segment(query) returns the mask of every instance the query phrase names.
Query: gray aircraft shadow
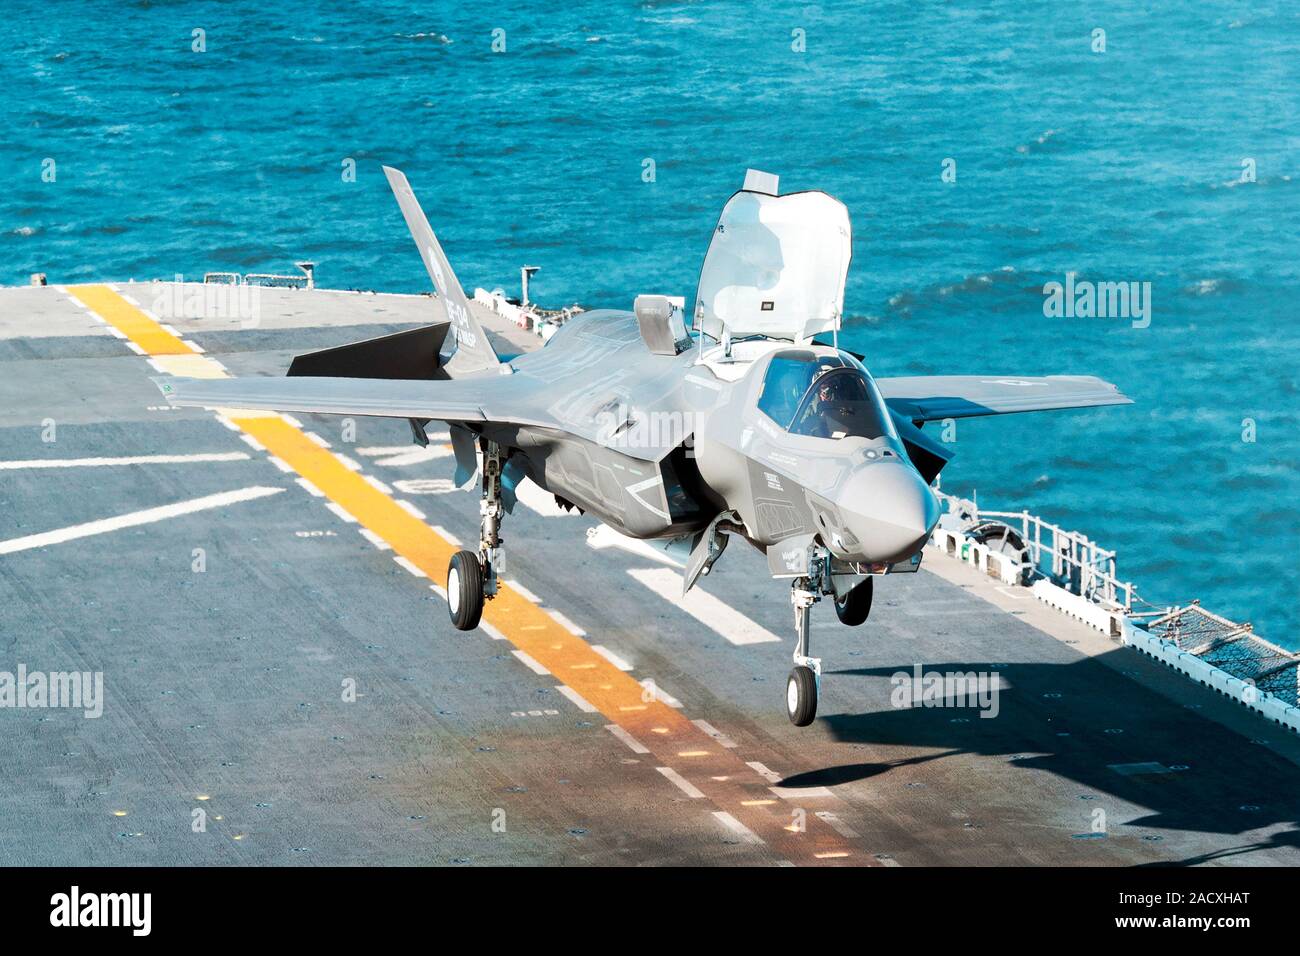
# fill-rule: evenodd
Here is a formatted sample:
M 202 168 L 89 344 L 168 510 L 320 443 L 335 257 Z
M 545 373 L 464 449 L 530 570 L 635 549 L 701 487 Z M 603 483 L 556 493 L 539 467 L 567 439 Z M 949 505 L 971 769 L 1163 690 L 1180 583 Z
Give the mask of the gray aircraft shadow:
M 830 714 L 819 718 L 841 742 L 939 748 L 942 752 L 889 764 L 863 764 L 829 767 L 791 777 L 781 785 L 795 787 L 831 785 L 877 776 L 904 764 L 938 761 L 962 753 L 1007 757 L 1007 787 L 1014 787 L 1017 770 L 1033 768 L 1080 784 L 1080 796 L 1095 795 L 1103 807 L 1107 798 L 1126 801 L 1149 811 L 1128 826 L 1236 835 L 1281 823 L 1293 828 L 1264 844 L 1250 844 L 1224 855 L 1269 847 L 1300 847 L 1300 767 L 1218 723 L 1127 678 L 1093 657 L 1065 664 L 1009 663 L 997 671 L 1010 686 L 1000 691 L 998 717 L 981 719 L 973 708 L 893 708 L 882 694 L 881 708 L 873 712 Z M 884 677 L 912 669 L 910 663 L 892 667 L 839 670 L 833 678 Z M 926 671 L 988 671 L 986 662 L 952 662 L 924 664 Z M 1260 719 L 1258 737 L 1280 739 L 1287 731 Z M 1159 763 L 1167 772 L 1142 772 L 1130 764 Z

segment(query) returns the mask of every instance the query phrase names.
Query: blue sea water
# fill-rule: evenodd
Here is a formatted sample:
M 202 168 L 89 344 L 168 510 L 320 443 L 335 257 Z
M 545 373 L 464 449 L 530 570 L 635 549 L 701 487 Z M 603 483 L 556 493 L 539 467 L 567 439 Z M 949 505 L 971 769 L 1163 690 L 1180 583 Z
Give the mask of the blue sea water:
M 0 23 L 0 169 L 0 283 L 19 283 L 41 270 L 54 282 L 200 275 L 204 270 L 289 271 L 295 258 L 315 259 L 322 286 L 421 291 L 428 283 L 379 169 L 381 161 L 405 168 L 465 285 L 514 287 L 522 262 L 542 265 L 533 293 L 543 303 L 627 307 L 639 291 L 691 295 L 716 214 L 749 165 L 781 174 L 783 190 L 822 188 L 847 203 L 855 228 L 845 339 L 878 375 L 942 373 L 1093 373 L 1119 384 L 1137 406 L 962 422 L 944 486 L 991 507 L 1028 508 L 1120 551 L 1120 572 L 1157 603 L 1195 598 L 1284 645 L 1300 646 L 1295 591 L 1300 544 L 1300 425 L 1297 238 L 1300 234 L 1300 8 L 1272 2 L 928 3 L 616 2 L 417 4 L 99 3 L 18 0 Z M 1070 271 L 1087 280 L 1151 282 L 1152 324 L 1143 330 L 1119 319 L 1044 317 L 1043 285 Z M 941 181 L 944 159 L 956 160 L 956 182 Z M 42 181 L 44 159 L 56 160 L 57 181 Z M 493 30 L 504 30 L 506 52 L 492 52 Z M 1244 419 L 1255 421 L 1257 441 L 1242 441 Z M 347 158 L 358 164 L 355 183 L 340 175 Z M 193 52 L 194 29 L 204 30 L 206 52 Z M 1097 28 L 1105 30 L 1105 52 L 1091 49 Z

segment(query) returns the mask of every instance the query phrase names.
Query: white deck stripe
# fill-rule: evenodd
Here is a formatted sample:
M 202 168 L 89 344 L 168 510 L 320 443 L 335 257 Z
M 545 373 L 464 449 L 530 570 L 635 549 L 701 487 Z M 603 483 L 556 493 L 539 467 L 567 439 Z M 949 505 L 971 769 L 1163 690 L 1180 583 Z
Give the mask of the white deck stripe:
M 421 578 L 428 578 L 427 574 L 421 569 L 408 559 L 399 555 L 394 557 L 394 561 L 414 576 Z
M 584 713 L 595 713 L 597 709 L 571 688 L 566 685 L 557 685 L 556 690 L 572 702 Z
M 578 637 L 583 638 L 587 637 L 587 632 L 561 612 L 550 608 L 546 608 L 547 613 L 559 624 L 571 633 Z
M 696 719 L 692 721 L 703 733 L 712 738 L 721 746 L 726 749 L 735 749 L 738 745 L 733 739 L 719 731 L 709 723 L 702 719 Z
M 324 493 L 319 490 L 316 486 L 306 479 L 302 477 L 296 477 L 295 482 L 315 497 L 324 497 Z
M 703 792 L 698 789 L 673 769 L 669 767 L 656 767 L 657 771 L 670 781 L 689 797 L 693 799 L 703 798 L 705 796 Z
M 504 583 L 514 590 L 531 603 L 538 605 L 544 604 L 542 599 L 517 581 L 513 579 L 508 579 Z
M 765 841 L 728 812 L 719 810 L 713 812 L 713 816 L 720 822 L 734 835 L 738 837 L 744 842 L 754 845 L 761 845 Z
M 431 529 L 454 546 L 458 548 L 462 546 L 461 540 L 449 531 L 438 525 L 430 525 Z
M 324 504 L 329 510 L 346 523 L 355 524 L 357 523 L 356 519 L 347 511 L 333 501 L 326 501 Z
M 683 567 L 683 563 L 675 559 L 666 552 L 641 540 L 622 535 L 606 525 L 602 524 L 587 531 L 586 544 L 596 550 L 615 548 L 637 556 L 674 567 Z M 680 593 L 680 581 L 676 590 Z
M 551 673 L 542 664 L 522 650 L 516 649 L 511 653 L 531 670 L 538 675 L 548 675 Z
M 545 491 L 529 479 L 526 478 L 517 485 L 515 489 L 517 500 L 532 511 L 545 517 L 563 517 L 571 513 L 566 513 L 555 501 L 554 495 Z M 577 517 L 577 512 L 573 511 L 571 515 Z
M 397 504 L 404 510 L 417 519 L 422 521 L 427 517 L 424 513 L 408 501 L 401 499 L 395 499 Z
M 859 834 L 839 818 L 838 815 L 830 811 L 823 810 L 815 811 L 814 815 L 828 824 L 838 833 L 842 836 L 848 839 L 857 839 Z
M 278 494 L 285 489 L 256 486 L 220 493 L 126 514 L 0 542 L 0 554 L 9 554 L 163 520 L 184 515 Z
M 175 464 L 250 460 L 251 456 L 243 452 L 229 452 L 225 453 L 205 453 L 174 455 L 152 455 L 121 457 L 106 457 L 71 459 L 44 459 L 0 461 L 0 470 L 14 470 L 89 467 L 120 466 L 143 464 Z
M 641 744 L 625 730 L 616 724 L 608 724 L 605 728 L 615 737 L 637 754 L 648 754 L 649 750 Z
M 627 672 L 633 670 L 633 665 L 603 645 L 593 644 L 590 648 L 603 657 L 621 671 Z
M 777 796 L 787 800 L 832 797 L 833 793 L 827 787 L 801 787 L 795 788 L 776 786 L 783 779 L 781 775 L 767 768 L 763 763 L 756 761 L 751 761 L 746 763 L 770 784 L 774 784 L 768 789 Z
M 779 642 L 779 638 L 722 601 L 697 587 L 682 599 L 681 594 L 681 575 L 665 568 L 629 569 L 627 573 L 666 601 L 675 605 L 717 633 L 733 645 L 741 646 L 760 643 Z

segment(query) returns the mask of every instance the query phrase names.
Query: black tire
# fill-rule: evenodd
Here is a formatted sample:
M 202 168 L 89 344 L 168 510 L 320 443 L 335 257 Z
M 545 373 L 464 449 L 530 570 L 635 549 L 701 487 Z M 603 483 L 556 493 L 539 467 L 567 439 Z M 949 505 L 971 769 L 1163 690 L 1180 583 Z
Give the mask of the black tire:
M 866 621 L 871 610 L 874 586 L 874 578 L 868 577 L 842 597 L 837 596 L 834 601 L 835 610 L 841 623 L 850 626 L 858 626 Z
M 471 630 L 477 627 L 480 621 L 484 604 L 483 581 L 483 572 L 477 553 L 463 549 L 454 554 L 449 564 L 447 586 L 448 608 L 453 625 L 459 630 Z
M 1000 553 L 1025 566 L 1020 583 L 1027 586 L 1032 576 L 1031 561 L 1031 552 L 1023 540 L 1019 532 L 1000 522 L 989 521 L 979 525 L 967 531 L 968 537 L 986 546 L 993 552 Z
M 794 726 L 808 726 L 815 719 L 817 708 L 817 683 L 815 674 L 810 668 L 801 665 L 793 668 L 789 676 L 787 686 L 787 713 Z

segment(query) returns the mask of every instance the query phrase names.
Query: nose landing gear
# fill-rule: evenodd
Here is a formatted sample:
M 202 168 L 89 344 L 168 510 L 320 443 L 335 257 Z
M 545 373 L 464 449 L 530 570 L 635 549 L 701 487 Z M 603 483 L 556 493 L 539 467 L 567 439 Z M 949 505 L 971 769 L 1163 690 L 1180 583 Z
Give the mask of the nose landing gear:
M 794 725 L 802 727 L 811 724 L 816 717 L 820 679 L 821 660 L 808 656 L 811 608 L 820 598 L 809 577 L 801 577 L 792 582 L 791 601 L 794 609 L 797 638 L 793 658 L 795 666 L 790 673 L 787 684 L 786 702 L 788 717 Z
M 447 587 L 448 610 L 453 624 L 459 630 L 472 630 L 478 626 L 486 600 L 495 596 L 498 589 L 498 572 L 504 569 L 504 558 L 499 531 L 503 508 L 500 483 L 502 464 L 500 449 L 496 442 L 484 441 L 483 446 L 482 469 L 482 497 L 480 503 L 480 541 L 477 553 L 467 549 L 458 550 L 452 557 L 448 568 Z

